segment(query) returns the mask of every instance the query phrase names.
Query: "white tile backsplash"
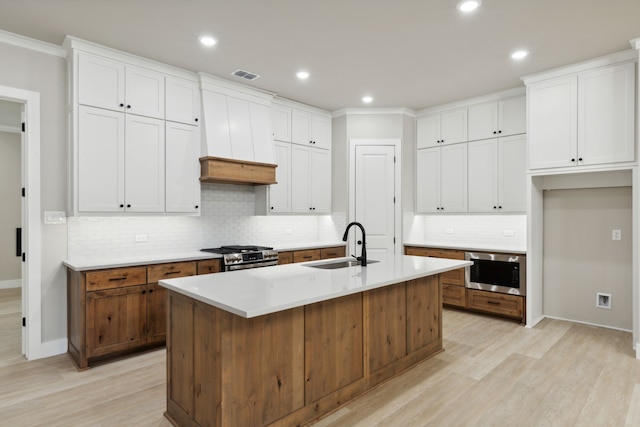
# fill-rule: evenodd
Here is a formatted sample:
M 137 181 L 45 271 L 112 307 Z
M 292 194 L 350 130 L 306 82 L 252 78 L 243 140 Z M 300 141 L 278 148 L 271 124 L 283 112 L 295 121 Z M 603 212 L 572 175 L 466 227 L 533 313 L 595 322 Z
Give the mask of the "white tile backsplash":
M 413 215 L 405 214 L 405 242 L 420 243 L 437 246 L 453 246 L 475 248 L 514 250 L 522 251 L 526 250 L 526 215 L 474 215 L 470 214 L 460 215 Z
M 178 216 L 72 217 L 68 219 L 68 258 L 99 257 L 156 255 L 197 250 L 206 247 L 215 247 L 225 244 L 250 244 L 278 246 L 339 241 L 346 224 L 346 213 L 306 216 L 299 215 L 255 216 L 255 206 L 254 187 L 248 186 L 202 183 L 202 211 L 199 217 Z M 135 243 L 135 234 L 147 234 L 147 242 Z

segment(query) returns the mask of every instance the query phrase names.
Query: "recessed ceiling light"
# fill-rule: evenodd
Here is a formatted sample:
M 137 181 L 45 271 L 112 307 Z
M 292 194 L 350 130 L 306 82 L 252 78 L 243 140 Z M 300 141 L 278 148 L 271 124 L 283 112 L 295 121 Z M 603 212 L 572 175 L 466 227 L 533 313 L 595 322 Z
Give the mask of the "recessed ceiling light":
M 300 71 L 296 73 L 297 78 L 301 80 L 306 80 L 310 76 L 309 72 L 305 71 Z
M 462 12 L 470 12 L 478 8 L 481 4 L 481 0 L 462 0 L 464 1 L 460 1 L 457 5 L 457 9 L 461 11 Z
M 362 99 L 363 102 L 366 103 L 371 103 L 373 100 L 374 99 L 370 96 L 364 96 Z
M 210 36 L 201 36 L 199 39 L 199 40 L 203 45 L 208 46 L 213 46 L 217 44 L 217 40 L 214 38 Z
M 529 51 L 527 50 L 517 50 L 511 54 L 511 58 L 514 59 L 519 60 L 524 58 L 529 55 Z

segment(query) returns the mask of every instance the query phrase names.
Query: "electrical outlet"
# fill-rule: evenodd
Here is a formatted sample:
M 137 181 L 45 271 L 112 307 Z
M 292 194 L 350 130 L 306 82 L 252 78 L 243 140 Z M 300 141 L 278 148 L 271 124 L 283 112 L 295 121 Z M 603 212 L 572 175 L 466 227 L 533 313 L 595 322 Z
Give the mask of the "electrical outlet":
M 290 228 L 285 228 L 285 234 L 289 235 L 292 234 L 292 229 Z
M 621 240 L 621 230 L 619 229 L 613 229 L 612 232 L 612 240 L 617 241 Z
M 147 234 L 136 234 L 135 237 L 135 242 L 138 243 L 143 242 L 147 242 Z
M 507 229 L 503 230 L 503 235 L 506 237 L 513 237 L 514 235 L 514 231 L 512 230 Z
M 452 228 L 446 228 L 445 230 L 445 234 L 454 234 L 454 229 Z

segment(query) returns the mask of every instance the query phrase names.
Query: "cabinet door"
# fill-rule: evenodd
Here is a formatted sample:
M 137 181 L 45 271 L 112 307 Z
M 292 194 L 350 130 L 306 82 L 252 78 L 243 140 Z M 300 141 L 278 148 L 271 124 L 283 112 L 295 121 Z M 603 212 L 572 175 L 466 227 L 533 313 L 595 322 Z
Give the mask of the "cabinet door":
M 498 144 L 498 190 L 500 210 L 504 212 L 526 212 L 526 135 L 522 134 L 499 139 Z M 472 180 L 470 176 L 470 186 Z
M 276 178 L 277 184 L 270 185 L 269 192 L 269 208 L 271 212 L 291 212 L 291 162 L 292 148 L 291 143 L 276 141 L 274 143 L 277 164 L 276 173 Z
M 292 112 L 292 135 L 291 135 L 293 143 L 308 146 L 311 140 L 311 114 L 309 113 L 293 109 Z
M 331 151 L 322 149 L 313 148 L 311 152 L 311 194 L 312 198 L 311 205 L 313 213 L 331 213 Z
M 483 139 L 494 138 L 498 135 L 498 106 L 497 102 L 490 102 L 486 103 L 475 105 L 468 108 L 468 136 L 470 141 Z
M 437 146 L 440 139 L 441 132 L 440 129 L 440 114 L 433 115 L 422 117 L 417 119 L 417 148 L 419 149 L 433 147 Z
M 286 142 L 291 142 L 291 120 L 292 112 L 290 108 L 285 107 L 278 105 L 272 105 L 271 109 L 271 113 L 273 132 L 273 138 L 276 140 Z
M 78 125 L 78 173 L 77 177 L 78 199 L 78 211 L 83 212 L 118 212 L 124 210 L 124 181 L 125 175 L 124 168 L 125 114 L 117 112 L 84 106 L 79 106 Z
M 146 285 L 90 292 L 86 296 L 87 357 L 98 356 L 117 351 L 124 350 L 144 344 L 146 340 L 146 306 L 147 302 Z
M 582 161 L 578 164 L 585 165 L 630 161 L 634 161 L 634 137 L 635 63 L 627 63 L 620 65 L 602 68 L 578 75 L 578 154 Z
M 199 127 L 178 123 L 166 122 L 165 127 L 165 157 L 166 161 L 165 174 L 165 199 L 166 212 L 187 213 L 199 212 L 200 206 L 199 156 L 200 152 L 199 135 Z
M 198 82 L 188 80 L 180 78 L 167 76 L 165 79 L 165 120 L 193 125 L 199 124 L 201 115 L 200 106 L 199 86 Z
M 456 144 L 451 146 L 445 146 L 441 147 L 441 211 L 446 212 L 467 212 L 467 144 Z
M 291 163 L 291 208 L 292 212 L 302 212 L 309 213 L 312 206 L 310 186 L 311 182 L 311 147 L 303 146 L 292 144 Z
M 253 148 L 253 156 L 252 160 L 256 162 L 271 164 L 275 164 L 276 160 L 273 145 L 273 141 L 271 119 L 270 108 L 266 105 L 254 103 L 249 103 L 249 107 L 251 127 L 251 132 Z
M 468 143 L 468 208 L 469 212 L 493 212 L 498 210 L 498 143 L 497 139 L 490 139 L 488 140 L 476 141 Z
M 416 187 L 416 204 L 417 212 L 423 213 L 436 212 L 440 212 L 440 147 L 433 147 L 435 148 L 417 150 L 416 176 L 417 180 Z
M 125 68 L 123 63 L 102 57 L 89 54 L 81 53 L 78 57 L 78 101 L 80 104 L 93 106 L 118 111 L 124 111 L 125 95 Z
M 528 117 L 528 136 L 529 140 L 528 149 L 529 169 L 535 169 L 571 166 L 577 164 L 577 77 L 570 77 L 554 79 L 529 85 L 527 89 L 528 105 L 527 111 Z
M 164 212 L 165 198 L 164 200 L 165 190 L 164 184 L 165 178 L 165 146 L 164 121 L 151 118 L 133 115 L 126 115 L 125 173 L 125 209 L 130 212 Z
M 125 110 L 128 113 L 161 119 L 165 118 L 165 90 L 164 75 L 153 71 L 131 66 L 126 66 L 126 90 L 125 97 L 126 101 Z
M 521 96 L 503 100 L 498 103 L 498 131 L 500 136 L 506 136 L 526 133 L 526 100 L 525 96 Z
M 311 116 L 311 139 L 313 143 L 314 148 L 318 148 L 331 149 L 331 119 L 332 118 L 315 114 Z
M 465 108 L 444 113 L 441 116 L 441 138 L 443 144 L 453 144 L 467 141 L 467 109 Z
M 166 301 L 167 297 L 165 288 L 157 284 L 149 284 L 147 288 L 147 343 L 156 343 L 166 341 L 166 324 L 167 310 Z

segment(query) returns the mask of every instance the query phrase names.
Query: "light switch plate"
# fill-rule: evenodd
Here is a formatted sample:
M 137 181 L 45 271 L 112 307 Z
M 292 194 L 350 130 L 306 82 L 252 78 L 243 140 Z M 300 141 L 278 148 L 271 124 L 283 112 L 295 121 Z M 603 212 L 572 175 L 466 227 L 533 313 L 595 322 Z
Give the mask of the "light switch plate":
M 147 239 L 147 234 L 136 234 L 135 237 L 135 242 L 138 243 L 143 242 L 147 242 L 148 238 Z
M 63 224 L 67 223 L 66 213 L 63 211 L 44 211 L 44 224 Z
M 612 232 L 612 240 L 617 241 L 621 240 L 621 230 L 619 229 L 613 229 Z

